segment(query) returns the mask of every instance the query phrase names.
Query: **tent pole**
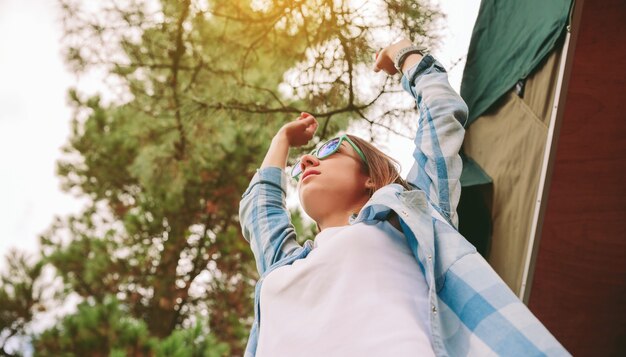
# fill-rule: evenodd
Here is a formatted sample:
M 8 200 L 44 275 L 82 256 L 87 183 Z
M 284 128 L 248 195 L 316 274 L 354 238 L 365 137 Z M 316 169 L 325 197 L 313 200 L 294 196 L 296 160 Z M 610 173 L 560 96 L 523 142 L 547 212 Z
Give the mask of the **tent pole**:
M 531 229 L 526 252 L 523 274 L 519 293 L 519 297 L 525 304 L 529 303 L 530 295 L 543 223 L 547 202 L 561 124 L 564 115 L 565 103 L 573 59 L 575 44 L 578 33 L 578 26 L 582 14 L 583 0 L 575 0 L 573 7 L 574 17 L 569 25 L 566 34 L 560 60 L 558 77 L 553 100 L 553 104 L 548 132 L 535 204 Z

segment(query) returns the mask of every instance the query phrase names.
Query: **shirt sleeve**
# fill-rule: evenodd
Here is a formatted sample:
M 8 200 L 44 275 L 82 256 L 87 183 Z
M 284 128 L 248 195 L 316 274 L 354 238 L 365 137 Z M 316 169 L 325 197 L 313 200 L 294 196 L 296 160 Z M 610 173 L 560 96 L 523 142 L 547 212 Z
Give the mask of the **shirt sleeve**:
M 443 66 L 430 55 L 425 55 L 419 63 L 407 71 L 402 78 L 402 87 L 415 98 L 418 112 L 418 127 L 415 139 L 414 163 L 407 177 L 407 181 L 425 192 L 429 200 L 454 226 L 458 228 L 458 217 L 456 211 L 461 192 L 460 179 L 462 168 L 462 162 L 459 152 L 465 133 L 464 127 L 468 117 L 468 109 L 466 104 L 460 96 L 449 84 L 447 74 Z
M 277 167 L 265 167 L 257 171 L 240 201 L 239 215 L 243 236 L 250 244 L 255 258 L 258 272 L 261 276 L 271 265 L 292 253 L 301 246 L 297 243 L 295 229 L 291 223 L 290 216 L 285 204 L 286 188 L 286 178 L 283 170 Z

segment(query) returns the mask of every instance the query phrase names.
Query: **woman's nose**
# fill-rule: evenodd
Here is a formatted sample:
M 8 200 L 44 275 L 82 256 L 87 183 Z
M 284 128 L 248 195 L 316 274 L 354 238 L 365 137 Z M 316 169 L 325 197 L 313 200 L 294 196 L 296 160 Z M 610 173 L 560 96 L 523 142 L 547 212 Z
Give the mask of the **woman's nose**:
M 318 166 L 319 164 L 319 159 L 313 155 L 309 154 L 306 154 L 301 157 L 301 163 L 300 163 L 302 171 L 303 173 L 308 167 L 313 166 Z

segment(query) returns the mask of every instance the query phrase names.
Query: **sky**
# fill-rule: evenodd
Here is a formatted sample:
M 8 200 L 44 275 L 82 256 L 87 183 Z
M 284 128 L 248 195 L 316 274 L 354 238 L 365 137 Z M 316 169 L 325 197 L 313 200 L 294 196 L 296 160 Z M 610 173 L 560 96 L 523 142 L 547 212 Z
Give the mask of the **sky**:
M 71 111 L 67 105 L 66 96 L 68 87 L 77 85 L 91 94 L 103 87 L 97 78 L 78 79 L 68 71 L 63 62 L 60 45 L 61 29 L 56 1 L 44 0 L 0 0 L 0 227 L 4 227 L 0 239 L 0 257 L 4 256 L 9 249 L 16 248 L 33 253 L 37 250 L 38 238 L 51 224 L 55 216 L 63 216 L 80 211 L 85 202 L 61 191 L 59 178 L 55 174 L 56 161 L 61 157 L 61 148 L 67 141 L 70 131 Z M 446 16 L 441 47 L 431 52 L 448 69 L 451 84 L 458 92 L 465 60 L 453 67 L 450 65 L 466 55 L 474 22 L 477 16 L 480 0 L 432 0 Z M 413 145 L 408 139 L 394 138 L 382 149 L 401 161 L 403 168 L 408 169 Z M 4 263 L 4 259 L 0 259 L 0 270 Z
M 53 216 L 78 211 L 81 202 L 59 191 L 59 181 L 55 175 L 55 162 L 60 156 L 60 148 L 69 136 L 71 111 L 66 107 L 66 89 L 76 81 L 64 67 L 59 50 L 60 28 L 56 22 L 55 2 L 42 0 L 0 0 L 0 226 L 4 228 L 0 240 L 0 254 L 4 255 L 10 246 L 35 252 L 38 236 L 51 224 Z

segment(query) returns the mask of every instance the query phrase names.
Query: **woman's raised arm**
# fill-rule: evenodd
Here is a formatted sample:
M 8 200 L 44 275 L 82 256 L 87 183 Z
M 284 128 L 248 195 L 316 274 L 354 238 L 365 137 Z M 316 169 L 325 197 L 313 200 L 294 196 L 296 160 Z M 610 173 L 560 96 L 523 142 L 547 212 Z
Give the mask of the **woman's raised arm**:
M 430 55 L 415 54 L 408 57 L 402 67 L 403 76 L 402 81 L 403 88 L 414 97 L 418 111 L 418 128 L 415 139 L 414 163 L 407 177 L 407 181 L 425 192 L 429 200 L 454 226 L 458 228 L 458 217 L 456 211 L 461 192 L 460 180 L 462 161 L 459 154 L 465 132 L 464 128 L 468 115 L 467 105 L 449 84 L 447 74 L 443 66 Z M 398 73 L 391 60 L 399 50 L 411 45 L 410 41 L 404 40 L 381 51 L 377 58 L 374 70 L 383 70 L 390 74 Z
M 297 243 L 295 229 L 291 223 L 290 216 L 285 203 L 287 179 L 284 171 L 290 147 L 305 145 L 313 136 L 317 127 L 317 120 L 309 114 L 303 112 L 298 119 L 284 125 L 277 133 L 273 139 L 261 167 L 251 181 L 240 202 L 239 213 L 240 222 L 244 238 L 250 243 L 256 262 L 258 272 L 261 276 L 271 265 L 292 253 L 301 246 Z

